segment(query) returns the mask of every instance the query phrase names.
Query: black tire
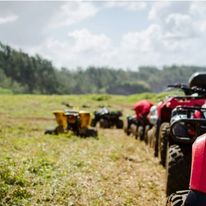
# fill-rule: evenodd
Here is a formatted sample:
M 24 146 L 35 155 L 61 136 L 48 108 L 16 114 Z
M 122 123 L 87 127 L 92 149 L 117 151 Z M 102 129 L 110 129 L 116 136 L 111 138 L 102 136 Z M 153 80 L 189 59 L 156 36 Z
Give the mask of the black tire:
M 148 143 L 149 147 L 153 148 L 155 151 L 155 139 L 156 141 L 155 134 L 155 126 L 154 126 L 149 130 L 147 132 Z
M 102 128 L 110 128 L 110 126 L 108 120 L 104 119 L 100 119 L 99 124 L 101 129 Z
M 138 137 L 142 142 L 144 139 L 144 127 L 143 126 L 139 126 L 138 129 Z
M 55 134 L 55 129 L 49 129 L 45 130 L 44 134 L 51 134 L 49 135 L 54 134 Z
M 96 127 L 97 122 L 96 121 L 95 119 L 92 119 L 91 124 L 92 127 Z
M 149 142 L 149 138 L 148 133 L 151 128 L 150 125 L 148 125 L 145 127 L 145 131 L 144 134 L 145 132 L 144 137 L 145 144 L 147 144 L 148 146 Z
M 97 130 L 93 129 L 87 129 L 85 135 L 85 137 L 97 137 L 98 135 L 98 134 Z
M 59 133 L 63 133 L 64 131 L 63 127 L 59 126 L 58 126 L 54 129 L 47 129 L 45 132 L 45 134 L 53 134 L 58 135 Z
M 167 144 L 169 140 L 170 132 L 170 127 L 169 123 L 165 122 L 161 124 L 160 129 L 159 135 L 158 150 L 159 155 L 158 153 L 158 155 L 160 159 L 160 164 L 164 166 L 164 168 L 166 163 L 167 149 Z
M 124 125 L 123 120 L 119 119 L 118 119 L 116 123 L 116 128 L 118 129 L 122 129 Z
M 166 174 L 166 195 L 168 196 L 175 192 L 179 190 L 185 190 L 189 188 L 190 171 L 191 165 L 191 155 L 192 157 L 191 145 L 172 145 L 168 148 L 167 155 Z
M 127 128 L 129 127 L 124 127 L 124 132 L 125 132 L 128 137 L 131 133 L 130 129 Z
M 189 190 L 184 190 L 182 191 L 178 191 L 172 194 L 168 197 L 166 206 L 184 206 L 185 201 L 189 192 Z
M 135 137 L 136 140 L 138 137 L 138 126 L 137 126 L 134 124 L 133 123 L 130 127 L 130 133 L 133 134 L 131 135 Z

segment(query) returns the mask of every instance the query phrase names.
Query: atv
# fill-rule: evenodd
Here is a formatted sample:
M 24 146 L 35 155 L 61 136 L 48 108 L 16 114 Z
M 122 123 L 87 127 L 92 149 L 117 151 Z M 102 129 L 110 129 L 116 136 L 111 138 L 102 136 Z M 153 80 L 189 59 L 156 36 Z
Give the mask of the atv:
M 167 206 L 205 206 L 206 204 L 206 172 L 205 174 L 206 166 L 206 158 L 205 160 L 206 152 L 205 148 L 206 142 L 206 136 L 205 134 L 197 138 L 192 147 L 192 164 L 191 171 L 190 184 L 189 186 L 190 190 L 185 190 L 181 191 L 179 187 L 178 189 L 180 191 L 174 192 L 176 193 L 171 194 L 167 200 Z
M 166 194 L 169 195 L 174 192 L 178 190 L 183 190 L 188 188 L 189 184 L 191 163 L 192 153 L 192 145 L 196 138 L 202 134 L 206 133 L 206 108 L 182 106 L 179 106 L 172 111 L 172 115 L 170 123 L 170 135 L 167 142 L 166 175 Z
M 157 122 L 155 128 L 155 156 L 159 156 L 160 160 L 160 163 L 164 166 L 166 165 L 167 143 L 170 136 L 170 122 L 172 110 L 178 106 L 201 106 L 205 103 L 206 95 L 206 80 L 206 73 L 195 73 L 190 77 L 188 85 L 183 84 L 169 85 L 170 88 L 174 88 L 179 89 L 183 91 L 185 95 L 181 96 L 170 97 L 161 102 L 157 105 L 157 115 L 158 117 Z
M 150 121 L 149 123 L 148 115 L 153 105 L 151 102 L 145 99 L 138 101 L 134 104 L 134 105 L 133 109 L 135 113 L 135 115 L 133 116 L 128 116 L 127 119 L 127 127 L 125 128 L 125 132 L 128 136 L 129 135 L 132 133 L 135 137 L 136 139 L 139 138 L 140 140 L 144 140 L 147 141 L 145 137 L 146 137 L 147 130 L 149 130 L 151 126 Z
M 53 112 L 55 116 L 56 121 L 58 125 L 57 126 L 55 129 L 50 129 L 45 131 L 45 134 L 55 134 L 64 133 L 70 131 L 74 133 L 75 135 L 83 137 L 87 137 L 91 136 L 92 137 L 97 137 L 97 130 L 94 129 L 89 127 L 91 120 L 91 113 L 84 111 L 66 110 L 58 111 Z
M 158 106 L 154 105 L 150 108 L 150 112 L 147 117 L 149 121 L 150 124 L 146 126 L 145 133 L 145 143 L 149 145 L 149 147 L 153 148 L 154 150 L 155 148 L 155 135 L 157 119 L 158 119 L 157 112 L 157 107 Z
M 119 118 L 122 116 L 122 112 L 120 111 L 110 111 L 105 107 L 104 107 L 100 109 L 99 110 L 94 112 L 94 118 L 92 119 L 91 126 L 94 127 L 99 123 L 100 128 L 109 128 L 116 127 L 118 129 L 122 129 L 123 127 L 123 120 Z

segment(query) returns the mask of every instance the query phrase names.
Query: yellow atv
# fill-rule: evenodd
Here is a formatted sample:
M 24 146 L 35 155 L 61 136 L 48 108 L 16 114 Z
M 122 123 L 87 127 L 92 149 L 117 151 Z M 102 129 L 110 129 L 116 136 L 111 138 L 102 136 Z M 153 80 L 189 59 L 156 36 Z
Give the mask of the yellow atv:
M 97 130 L 93 129 L 94 128 L 89 128 L 90 123 L 92 118 L 90 113 L 85 111 L 65 110 L 55 111 L 53 113 L 55 116 L 58 126 L 54 129 L 47 130 L 46 129 L 45 134 L 55 134 L 64 133 L 70 131 L 71 131 L 76 135 L 83 137 L 89 137 L 89 136 L 93 137 L 97 137 Z

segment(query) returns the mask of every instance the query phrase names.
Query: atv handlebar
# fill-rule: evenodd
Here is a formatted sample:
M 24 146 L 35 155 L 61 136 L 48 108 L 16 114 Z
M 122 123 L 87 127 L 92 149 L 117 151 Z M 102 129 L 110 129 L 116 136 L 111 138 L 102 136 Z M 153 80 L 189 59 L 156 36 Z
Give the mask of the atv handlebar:
M 185 94 L 186 95 L 191 95 L 197 93 L 199 95 L 206 96 L 206 89 L 201 88 L 197 87 L 193 87 L 191 88 L 185 84 L 175 84 L 173 85 L 168 85 L 168 88 L 174 88 L 181 89 Z

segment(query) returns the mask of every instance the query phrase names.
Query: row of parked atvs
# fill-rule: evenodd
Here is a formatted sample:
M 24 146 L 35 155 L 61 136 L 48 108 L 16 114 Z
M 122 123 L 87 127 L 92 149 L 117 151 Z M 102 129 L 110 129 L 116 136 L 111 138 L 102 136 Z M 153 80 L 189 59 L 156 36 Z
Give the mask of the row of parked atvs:
M 166 205 L 175 206 L 191 205 L 196 206 L 206 206 L 206 135 L 203 135 L 206 131 L 206 73 L 196 73 L 191 76 L 187 85 L 183 84 L 171 85 L 168 86 L 180 89 L 184 92 L 184 95 L 180 96 L 167 97 L 166 99 L 151 107 L 150 112 L 146 117 L 148 121 L 142 121 L 142 124 L 135 125 L 135 123 L 126 129 L 127 134 L 132 133 L 135 137 L 145 141 L 148 145 L 154 149 L 154 155 L 160 159 L 160 163 L 166 168 L 166 195 L 170 196 Z
M 54 113 L 58 126 L 54 129 L 50 129 L 45 131 L 46 134 L 57 134 L 66 132 L 70 131 L 74 133 L 76 135 L 83 137 L 97 137 L 98 133 L 96 129 L 95 128 L 98 123 L 100 128 L 112 128 L 116 127 L 118 129 L 122 129 L 124 125 L 122 118 L 121 120 L 122 115 L 122 111 L 110 111 L 107 107 L 103 107 L 96 111 L 95 111 L 93 115 L 91 115 L 91 113 L 87 111 L 77 110 L 65 109 L 67 110 L 54 111 Z
M 168 196 L 180 190 L 187 190 L 189 186 L 191 170 L 192 156 L 192 145 L 198 137 L 206 132 L 206 110 L 205 106 L 206 98 L 206 73 L 195 73 L 190 78 L 188 84 L 184 84 L 168 85 L 170 87 L 182 90 L 185 94 L 181 96 L 166 97 L 166 99 L 151 107 L 149 112 L 139 118 L 135 119 L 135 117 L 128 117 L 125 131 L 128 135 L 132 134 L 147 144 L 154 149 L 154 155 L 160 159 L 160 163 L 166 168 L 166 195 Z M 93 118 L 90 112 L 69 110 L 59 111 L 54 112 L 58 126 L 52 130 L 46 130 L 45 133 L 56 134 L 71 130 L 74 134 L 85 137 L 91 136 L 97 137 L 97 131 L 95 128 L 98 122 L 101 128 L 111 128 L 115 127 L 119 129 L 123 128 L 123 120 L 121 120 L 122 112 L 120 111 L 110 111 L 104 107 L 94 113 Z M 184 205 L 183 196 L 188 193 L 188 190 L 184 195 L 180 192 L 177 196 L 168 199 L 168 205 L 180 206 Z M 206 171 L 203 171 L 196 180 L 205 185 L 205 191 L 196 187 L 195 190 L 202 193 L 206 200 L 206 182 L 204 182 L 204 172 L 206 177 Z M 205 146 L 205 152 L 199 152 L 203 155 L 205 155 L 205 165 L 206 163 L 206 144 Z M 202 162 L 198 160 L 199 168 L 203 168 L 201 166 Z M 193 170 L 191 174 L 196 174 Z M 201 204 L 195 204 L 194 205 L 200 206 Z M 193 162 L 196 160 L 193 156 Z M 202 205 L 206 206 L 206 202 Z M 190 190 L 192 188 L 190 183 Z

